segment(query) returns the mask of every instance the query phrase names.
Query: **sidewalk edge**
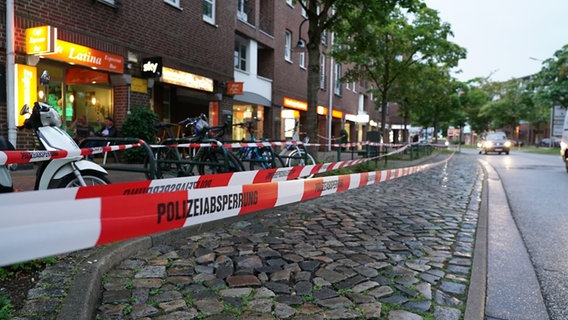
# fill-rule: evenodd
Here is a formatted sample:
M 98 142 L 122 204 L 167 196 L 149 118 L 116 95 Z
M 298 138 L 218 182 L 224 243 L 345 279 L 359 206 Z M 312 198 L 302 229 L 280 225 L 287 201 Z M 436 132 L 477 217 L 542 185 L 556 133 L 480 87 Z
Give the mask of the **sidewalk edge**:
M 488 176 L 486 169 L 480 164 L 479 164 L 483 172 L 483 182 L 476 234 L 471 275 L 467 301 L 465 309 L 464 320 L 477 320 L 485 318 L 485 307 L 487 283 L 487 258 L 488 248 L 487 244 L 488 236 L 488 195 L 489 193 L 487 180 Z

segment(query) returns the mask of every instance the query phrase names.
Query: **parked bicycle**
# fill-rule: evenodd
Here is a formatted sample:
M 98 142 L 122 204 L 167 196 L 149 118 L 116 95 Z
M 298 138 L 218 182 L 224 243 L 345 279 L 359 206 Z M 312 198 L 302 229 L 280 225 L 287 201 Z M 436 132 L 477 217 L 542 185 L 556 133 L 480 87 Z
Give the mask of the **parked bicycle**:
M 175 177 L 192 176 L 197 172 L 198 175 L 232 172 L 244 171 L 244 166 L 233 154 L 230 150 L 224 148 L 221 142 L 213 137 L 221 132 L 223 135 L 227 125 L 210 127 L 206 115 L 202 114 L 197 117 L 184 119 L 178 123 L 193 132 L 192 136 L 185 138 L 166 138 L 161 142 L 159 147 L 155 149 L 153 156 L 156 163 L 156 170 L 155 175 L 158 179 Z M 178 147 L 179 144 L 209 144 L 212 146 L 196 147 Z M 144 160 L 144 168 L 149 169 L 149 159 Z
M 279 154 L 279 157 L 284 161 L 284 166 L 300 166 L 311 165 L 316 164 L 315 158 L 308 152 L 303 144 L 309 142 L 309 137 L 306 136 L 303 141 L 300 141 L 298 127 L 300 122 L 296 121 L 293 132 L 291 143 L 286 145 Z
M 284 167 L 284 162 L 271 146 L 263 146 L 261 147 L 244 147 L 240 148 L 235 152 L 235 156 L 243 163 L 249 163 L 249 170 L 265 169 L 281 167 Z M 233 126 L 238 126 L 245 129 L 250 137 L 250 142 L 258 142 L 254 134 L 254 127 L 253 120 L 249 120 L 244 122 L 233 124 Z

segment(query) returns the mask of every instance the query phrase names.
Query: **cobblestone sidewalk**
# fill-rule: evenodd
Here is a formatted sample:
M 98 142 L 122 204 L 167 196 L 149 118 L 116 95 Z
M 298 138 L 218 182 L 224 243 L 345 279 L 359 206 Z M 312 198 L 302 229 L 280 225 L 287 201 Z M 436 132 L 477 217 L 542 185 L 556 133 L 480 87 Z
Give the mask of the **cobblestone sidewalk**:
M 103 276 L 102 299 L 96 313 L 97 319 L 415 319 L 429 318 L 454 320 L 463 318 L 469 282 L 482 186 L 483 172 L 474 158 L 456 154 L 448 163 L 414 175 L 244 217 L 222 227 L 199 233 L 192 229 L 170 243 L 158 245 L 128 257 Z M 19 313 L 20 319 L 43 319 L 51 317 L 50 308 L 38 302 L 45 295 L 64 294 L 64 290 L 55 290 L 51 292 L 44 291 L 34 300 L 33 295 Z M 60 266 L 62 275 L 71 272 Z

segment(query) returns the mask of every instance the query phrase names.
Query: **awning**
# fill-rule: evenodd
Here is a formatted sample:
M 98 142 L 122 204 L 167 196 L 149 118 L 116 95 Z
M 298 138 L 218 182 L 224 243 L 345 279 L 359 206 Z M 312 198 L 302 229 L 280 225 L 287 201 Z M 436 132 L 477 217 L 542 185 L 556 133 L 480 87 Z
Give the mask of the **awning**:
M 271 106 L 271 101 L 270 101 L 264 97 L 258 94 L 250 92 L 243 92 L 243 94 L 241 95 L 234 95 L 234 100 L 235 100 L 252 104 L 256 105 Z

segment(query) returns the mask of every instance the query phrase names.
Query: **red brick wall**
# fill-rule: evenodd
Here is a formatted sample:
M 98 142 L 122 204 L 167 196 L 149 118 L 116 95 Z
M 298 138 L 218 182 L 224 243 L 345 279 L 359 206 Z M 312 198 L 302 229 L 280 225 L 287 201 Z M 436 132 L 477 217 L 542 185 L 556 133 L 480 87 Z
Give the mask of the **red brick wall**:
M 298 40 L 299 27 L 304 18 L 301 15 L 300 7 L 298 4 L 293 8 L 286 4 L 285 0 L 275 2 L 274 19 L 275 23 L 274 38 L 274 70 L 273 93 L 273 102 L 277 105 L 281 105 L 285 96 L 300 100 L 307 101 L 307 70 L 299 68 L 299 53 L 292 51 L 291 58 L 292 64 L 284 59 L 285 31 L 288 30 L 292 32 L 292 46 L 295 46 Z M 307 39 L 308 21 L 302 27 L 302 39 Z M 306 56 L 306 66 L 307 64 L 307 54 Z

